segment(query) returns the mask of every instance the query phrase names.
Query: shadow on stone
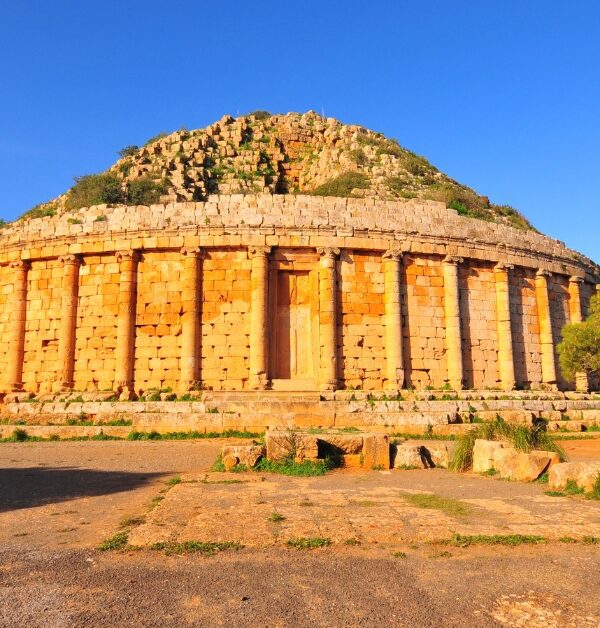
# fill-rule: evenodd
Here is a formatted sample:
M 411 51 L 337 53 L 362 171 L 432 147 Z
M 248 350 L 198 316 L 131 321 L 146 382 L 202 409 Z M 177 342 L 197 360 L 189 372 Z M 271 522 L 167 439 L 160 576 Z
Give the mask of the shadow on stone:
M 111 471 L 102 471 L 69 467 L 53 468 L 30 467 L 28 468 L 10 468 L 0 469 L 0 512 L 51 504 L 81 497 L 90 497 L 133 490 L 165 474 L 159 473 L 138 473 Z

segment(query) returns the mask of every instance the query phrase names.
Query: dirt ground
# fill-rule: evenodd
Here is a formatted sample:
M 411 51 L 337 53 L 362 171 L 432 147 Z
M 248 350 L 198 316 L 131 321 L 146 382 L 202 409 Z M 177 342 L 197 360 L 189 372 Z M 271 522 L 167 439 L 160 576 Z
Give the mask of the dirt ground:
M 442 471 L 339 471 L 321 478 L 289 478 L 264 474 L 236 474 L 234 484 L 221 483 L 228 475 L 208 472 L 222 444 L 217 441 L 107 442 L 4 443 L 0 447 L 0 626 L 255 626 L 257 622 L 277 626 L 367 626 L 384 622 L 404 626 L 600 626 L 600 546 L 582 538 L 600 536 L 600 504 L 583 498 L 546 497 L 544 485 L 514 483 Z M 431 542 L 453 534 L 539 534 L 550 540 L 540 545 L 455 547 Z M 206 556 L 191 554 L 170 556 L 147 547 L 155 541 L 183 541 L 192 540 L 242 542 L 245 548 Z M 96 550 L 98 543 L 120 531 L 123 518 L 139 518 L 127 529 L 130 543 L 147 548 L 108 553 Z M 420 508 L 408 501 L 406 495 L 435 495 L 459 505 L 459 511 Z M 285 540 L 298 536 L 330 537 L 333 545 L 312 551 L 287 548 Z M 572 460 L 600 458 L 599 443 L 565 441 Z M 562 536 L 576 537 L 577 543 L 558 542 Z M 181 476 L 182 483 L 167 484 L 174 475 Z M 273 511 L 285 518 L 271 522 Z

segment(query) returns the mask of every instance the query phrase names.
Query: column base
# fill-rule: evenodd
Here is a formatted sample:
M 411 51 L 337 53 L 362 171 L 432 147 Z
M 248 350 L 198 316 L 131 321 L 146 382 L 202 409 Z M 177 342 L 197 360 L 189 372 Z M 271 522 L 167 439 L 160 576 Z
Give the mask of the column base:
M 73 392 L 74 383 L 70 382 L 56 382 L 52 387 L 52 392 L 56 394 L 65 394 Z
M 270 381 L 265 374 L 258 374 L 251 377 L 248 382 L 249 388 L 252 390 L 265 390 L 269 389 L 270 385 Z
M 338 389 L 339 387 L 339 381 L 337 380 L 328 380 L 321 382 L 319 385 L 319 389 L 322 391 L 334 391 Z
M 383 386 L 384 390 L 398 393 L 403 389 L 404 385 L 404 378 L 396 380 L 388 380 L 384 381 L 384 385 Z

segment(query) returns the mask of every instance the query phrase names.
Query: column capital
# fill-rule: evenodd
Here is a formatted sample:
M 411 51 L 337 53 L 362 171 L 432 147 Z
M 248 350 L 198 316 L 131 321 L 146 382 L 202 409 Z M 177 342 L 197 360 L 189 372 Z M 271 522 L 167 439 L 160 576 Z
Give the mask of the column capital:
M 403 251 L 400 249 L 390 249 L 385 251 L 382 256 L 383 260 L 390 260 L 399 262 L 402 261 L 403 255 Z
M 543 268 L 539 268 L 536 273 L 536 277 L 547 277 L 551 276 L 551 272 L 548 270 Z
M 12 268 L 16 269 L 27 270 L 30 268 L 31 262 L 28 260 L 14 260 L 9 263 L 9 267 Z
M 317 252 L 319 256 L 329 259 L 335 259 L 340 253 L 340 249 L 336 247 L 317 247 Z
M 506 272 L 510 271 L 510 270 L 514 269 L 514 264 L 512 264 L 505 262 L 499 262 L 495 265 L 494 269 L 495 271 Z
M 206 250 L 200 247 L 182 247 L 180 253 L 184 256 L 189 257 L 193 257 L 199 259 L 203 259 L 206 255 Z
M 119 251 L 116 253 L 116 257 L 119 262 L 138 261 L 139 259 L 139 250 L 128 250 L 124 251 Z
M 81 262 L 81 256 L 74 254 L 66 254 L 58 257 L 58 261 L 65 265 L 79 265 Z
M 257 257 L 265 257 L 269 255 L 272 250 L 272 246 L 260 246 L 254 245 L 248 247 L 248 255 L 250 259 Z
M 458 256 L 448 255 L 444 257 L 443 262 L 445 264 L 452 265 L 456 265 L 461 264 L 464 260 L 464 259 Z
M 570 276 L 569 281 L 570 283 L 577 284 L 582 284 L 584 281 L 584 277 L 578 276 Z

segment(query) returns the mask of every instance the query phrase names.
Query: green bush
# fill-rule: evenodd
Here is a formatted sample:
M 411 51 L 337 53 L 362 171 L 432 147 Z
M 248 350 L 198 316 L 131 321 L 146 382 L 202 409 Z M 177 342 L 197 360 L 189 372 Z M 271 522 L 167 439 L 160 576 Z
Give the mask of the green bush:
M 160 200 L 160 196 L 166 192 L 166 182 L 154 180 L 149 176 L 144 176 L 129 182 L 127 185 L 127 202 L 131 205 L 148 205 L 156 203 Z
M 313 195 L 324 196 L 351 197 L 353 189 L 368 189 L 370 181 L 368 176 L 364 174 L 355 172 L 348 172 L 330 180 L 316 188 L 312 193 Z
M 86 175 L 75 178 L 75 184 L 68 193 L 65 205 L 66 209 L 76 209 L 101 204 L 117 204 L 126 202 L 126 196 L 122 188 L 121 183 L 116 174 L 112 173 Z
M 122 158 L 132 156 L 136 154 L 139 150 L 139 146 L 135 145 L 129 145 L 118 151 L 119 156 Z
M 264 120 L 269 118 L 273 116 L 272 115 L 271 113 L 265 110 L 257 110 L 248 114 L 248 115 L 253 117 L 257 120 Z
M 162 139 L 168 135 L 166 132 L 161 132 L 156 135 L 152 137 L 145 142 L 144 147 L 148 146 L 149 145 Z
M 590 375 L 600 372 L 600 295 L 596 294 L 591 298 L 589 315 L 586 320 L 580 323 L 569 323 L 562 328 L 562 340 L 558 345 L 559 360 L 563 376 L 570 381 L 574 381 L 576 373 L 581 372 Z

